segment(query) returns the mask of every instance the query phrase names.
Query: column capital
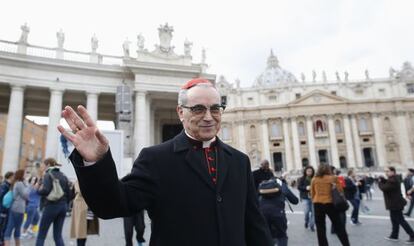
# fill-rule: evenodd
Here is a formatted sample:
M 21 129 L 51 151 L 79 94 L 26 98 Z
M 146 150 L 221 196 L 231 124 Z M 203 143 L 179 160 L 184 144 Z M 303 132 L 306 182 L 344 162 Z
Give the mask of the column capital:
M 135 93 L 135 95 L 142 96 L 146 96 L 148 93 L 148 91 L 144 90 L 136 90 Z
M 25 85 L 11 85 L 12 92 L 13 91 L 24 91 L 26 87 Z

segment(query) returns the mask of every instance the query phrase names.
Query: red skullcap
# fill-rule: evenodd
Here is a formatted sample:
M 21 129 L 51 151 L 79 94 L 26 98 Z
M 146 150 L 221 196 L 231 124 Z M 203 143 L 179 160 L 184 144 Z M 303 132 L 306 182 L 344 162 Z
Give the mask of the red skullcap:
M 198 84 L 207 83 L 212 84 L 212 82 L 206 79 L 202 78 L 196 78 L 191 80 L 190 80 L 184 84 L 181 88 L 182 89 L 189 89 L 193 87 Z

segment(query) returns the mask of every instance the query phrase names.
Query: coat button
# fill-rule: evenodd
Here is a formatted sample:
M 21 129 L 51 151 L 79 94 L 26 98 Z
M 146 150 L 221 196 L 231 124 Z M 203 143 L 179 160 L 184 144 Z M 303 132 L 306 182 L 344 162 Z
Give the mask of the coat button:
M 223 199 L 222 198 L 220 195 L 217 195 L 216 200 L 217 198 L 217 202 L 221 203 Z

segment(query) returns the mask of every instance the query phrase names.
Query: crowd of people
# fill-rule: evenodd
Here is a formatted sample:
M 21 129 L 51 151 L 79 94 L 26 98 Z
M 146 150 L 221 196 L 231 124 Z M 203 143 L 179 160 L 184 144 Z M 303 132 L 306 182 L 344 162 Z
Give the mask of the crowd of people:
M 304 167 L 302 176 L 291 182 L 292 188 L 296 186 L 299 192 L 299 198 L 303 204 L 304 220 L 304 227 L 314 232 L 316 226 L 318 245 L 323 246 L 328 245 L 326 234 L 326 215 L 331 221 L 331 233 L 336 234 L 342 245 L 350 245 L 346 227 L 346 211 L 349 205 L 342 209 L 335 205 L 335 198 L 332 191 L 336 189 L 341 195 L 343 200 L 352 206 L 350 213 L 350 224 L 357 226 L 362 225 L 358 214 L 371 212 L 365 200 L 372 200 L 373 187 L 378 187 L 383 193 L 386 208 L 389 212 L 392 228 L 390 235 L 385 237 L 386 241 L 399 241 L 399 226 L 405 230 L 409 237 L 405 244 L 414 244 L 414 232 L 403 216 L 410 216 L 413 208 L 414 198 L 414 169 L 409 168 L 405 178 L 397 174 L 396 169 L 392 166 L 385 168 L 385 175 L 374 176 L 365 173 L 357 174 L 353 168 L 349 169 L 346 176 L 341 175 L 341 171 L 332 166 L 322 163 L 316 170 L 311 166 Z M 287 245 L 287 226 L 285 214 L 285 201 L 296 205 L 297 199 L 287 186 L 289 182 L 285 174 L 280 177 L 276 177 L 270 168 L 268 160 L 263 160 L 258 170 L 253 171 L 254 180 L 259 196 L 259 201 L 264 215 L 277 245 Z M 277 220 L 274 219 L 274 214 L 269 213 L 269 201 L 271 201 L 274 210 L 281 217 Z M 269 189 L 275 181 L 281 181 L 278 189 Z M 403 213 L 407 200 L 409 203 L 407 212 Z M 281 202 L 275 201 L 274 197 L 281 197 Z M 401 191 L 401 183 L 404 184 L 405 189 Z M 282 234 L 283 241 L 279 240 Z M 273 198 L 273 202 L 267 198 Z

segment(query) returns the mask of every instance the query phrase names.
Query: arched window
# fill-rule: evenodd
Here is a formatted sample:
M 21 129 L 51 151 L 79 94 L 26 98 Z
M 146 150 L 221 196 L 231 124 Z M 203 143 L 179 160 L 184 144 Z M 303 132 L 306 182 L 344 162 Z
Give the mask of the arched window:
M 309 165 L 309 161 L 308 158 L 303 158 L 302 161 L 302 167 L 307 167 Z
M 359 120 L 359 130 L 363 132 L 369 131 L 368 130 L 368 125 L 367 121 L 365 117 L 361 117 Z
M 305 136 L 305 127 L 303 122 L 299 122 L 298 126 L 298 130 L 299 136 Z
M 341 122 L 340 120 L 336 120 L 335 123 L 335 132 L 337 133 L 341 133 L 343 132 Z
M 315 123 L 315 131 L 318 133 L 324 132 L 326 131 L 326 127 L 323 121 L 321 120 L 317 120 Z
M 344 156 L 340 156 L 339 160 L 340 164 L 340 168 L 344 169 L 347 168 L 347 164 L 346 159 Z
M 223 141 L 227 141 L 231 139 L 230 134 L 229 128 L 226 126 L 222 128 L 222 137 Z
M 252 139 L 256 139 L 257 137 L 256 127 L 253 125 L 251 125 L 250 128 L 250 138 Z
M 384 120 L 384 130 L 387 131 L 392 131 L 391 122 L 389 118 L 387 117 L 385 117 Z
M 281 127 L 280 129 L 280 124 L 277 122 L 273 122 L 271 125 L 271 138 L 281 137 L 282 136 Z

